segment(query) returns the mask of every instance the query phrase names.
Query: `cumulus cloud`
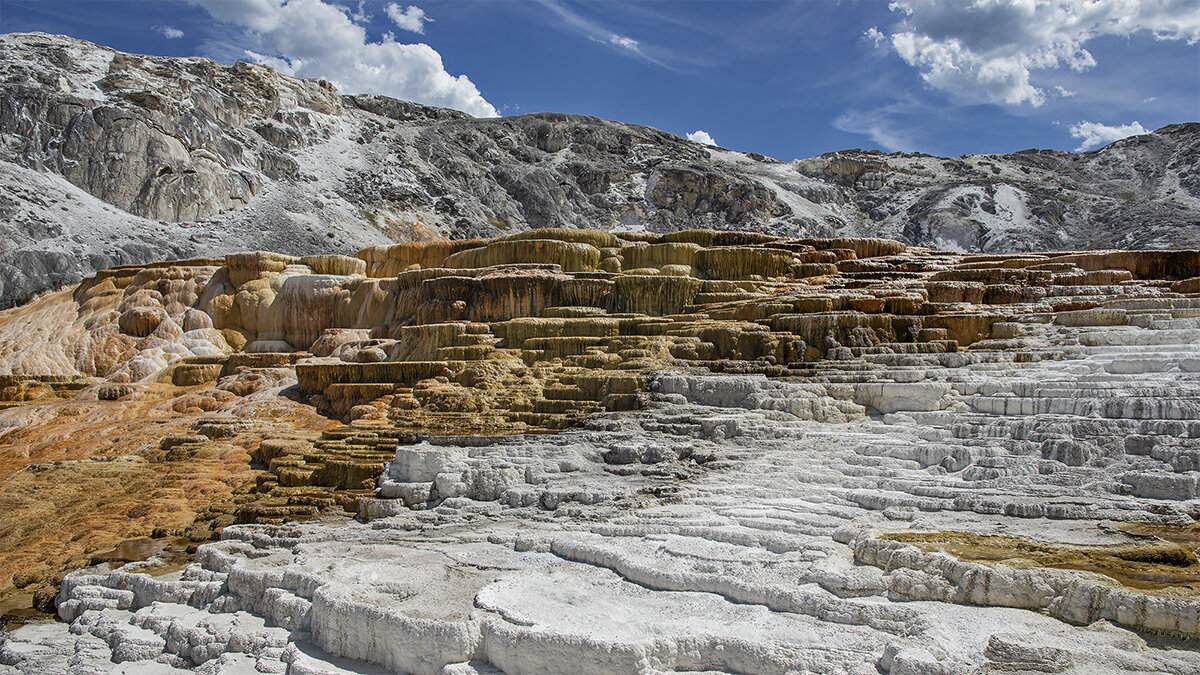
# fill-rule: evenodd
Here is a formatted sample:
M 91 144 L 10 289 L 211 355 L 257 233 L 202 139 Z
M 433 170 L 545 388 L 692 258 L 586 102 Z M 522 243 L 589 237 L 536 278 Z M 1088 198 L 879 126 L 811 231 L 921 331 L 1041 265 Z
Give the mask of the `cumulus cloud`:
M 185 35 L 184 31 L 170 26 L 160 25 L 153 28 L 165 37 L 169 39 L 176 39 L 181 38 Z
M 433 20 L 427 17 L 423 9 L 410 5 L 402 11 L 398 4 L 391 3 L 386 6 L 386 13 L 399 28 L 409 31 L 422 34 L 424 33 L 424 22 Z
M 1150 132 L 1137 121 L 1125 125 L 1113 126 L 1087 121 L 1083 121 L 1068 128 L 1071 136 L 1082 140 L 1081 144 L 1075 151 L 1080 152 L 1105 145 L 1130 136 L 1145 134 Z
M 703 130 L 697 130 L 686 135 L 688 140 L 710 146 L 718 146 L 718 145 L 711 135 L 707 132 Z
M 889 36 L 892 47 L 905 62 L 918 69 L 927 85 L 972 99 L 1015 105 L 1026 103 L 1039 107 L 1046 101 L 1046 92 L 1031 81 L 1031 72 L 1068 68 L 1078 72 L 1096 66 L 1096 60 L 1084 45 L 1093 38 L 1148 33 L 1158 40 L 1186 40 L 1190 45 L 1200 41 L 1200 4 L 1192 0 L 895 0 L 888 6 L 902 17 Z
M 426 44 L 406 44 L 398 42 L 389 33 L 376 42 L 369 41 L 365 29 L 343 7 L 316 0 L 189 0 L 205 9 L 216 19 L 243 29 L 243 48 L 247 57 L 291 75 L 329 80 L 344 92 L 381 94 L 425 104 L 458 109 L 479 117 L 498 116 L 496 111 L 466 75 L 453 76 L 446 71 L 439 53 Z

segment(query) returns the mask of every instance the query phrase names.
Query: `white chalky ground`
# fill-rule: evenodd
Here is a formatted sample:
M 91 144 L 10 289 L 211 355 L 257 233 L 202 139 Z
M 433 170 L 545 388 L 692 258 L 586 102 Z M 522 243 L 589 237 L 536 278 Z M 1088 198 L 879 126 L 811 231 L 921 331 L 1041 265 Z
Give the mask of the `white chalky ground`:
M 157 578 L 131 571 L 84 570 L 69 576 L 60 595 L 60 622 L 28 625 L 2 636 L 0 673 L 155 673 L 188 670 L 205 673 L 590 673 L 691 671 L 879 673 L 1040 672 L 1200 672 L 1200 599 L 1135 593 L 1091 572 L 978 565 L 877 537 L 888 531 L 956 531 L 1010 535 L 1054 543 L 1091 544 L 1130 542 L 1117 523 L 1189 524 L 1200 505 L 1200 333 L 1195 319 L 1157 318 L 1150 307 L 1118 327 L 1067 327 L 1030 320 L 1013 339 L 976 344 L 968 354 L 875 356 L 818 364 L 810 378 L 776 382 L 757 376 L 661 373 L 650 409 L 595 417 L 585 427 L 551 436 L 437 439 L 401 448 L 380 482 L 380 499 L 363 504 L 368 521 L 229 527 L 222 541 L 202 547 L 187 571 Z

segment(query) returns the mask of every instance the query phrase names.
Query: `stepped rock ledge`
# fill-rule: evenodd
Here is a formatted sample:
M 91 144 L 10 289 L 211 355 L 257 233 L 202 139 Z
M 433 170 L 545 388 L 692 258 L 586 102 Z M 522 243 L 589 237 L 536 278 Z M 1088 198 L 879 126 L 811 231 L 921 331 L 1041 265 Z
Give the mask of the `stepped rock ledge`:
M 401 673 L 455 675 L 510 673 L 1200 673 L 1200 124 L 1177 124 L 1085 154 L 1043 151 L 955 158 L 849 151 L 789 163 L 692 143 L 656 130 L 586 117 L 539 114 L 485 120 L 377 96 L 341 96 L 327 83 L 289 78 L 261 66 L 130 55 L 57 35 L 0 35 L 0 282 L 0 444 L 0 675 L 47 673 Z
M 112 268 L 0 315 L 0 364 L 3 374 L 0 593 L 56 612 L 61 623 L 29 622 L 0 637 L 0 672 L 159 672 L 402 673 L 823 672 L 1200 672 L 1200 284 L 1200 251 L 1079 251 L 971 255 L 870 238 L 802 238 L 700 228 L 658 235 L 546 227 L 495 238 L 370 246 L 350 256 L 258 252 Z

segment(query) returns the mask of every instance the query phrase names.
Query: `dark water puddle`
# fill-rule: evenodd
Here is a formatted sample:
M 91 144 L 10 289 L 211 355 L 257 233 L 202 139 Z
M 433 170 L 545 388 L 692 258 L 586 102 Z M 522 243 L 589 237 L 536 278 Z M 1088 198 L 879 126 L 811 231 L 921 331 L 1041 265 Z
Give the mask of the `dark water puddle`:
M 157 540 L 145 537 L 123 541 L 110 551 L 98 554 L 92 556 L 93 564 L 106 563 L 123 563 L 144 561 L 160 553 L 166 548 L 167 542 L 163 540 Z

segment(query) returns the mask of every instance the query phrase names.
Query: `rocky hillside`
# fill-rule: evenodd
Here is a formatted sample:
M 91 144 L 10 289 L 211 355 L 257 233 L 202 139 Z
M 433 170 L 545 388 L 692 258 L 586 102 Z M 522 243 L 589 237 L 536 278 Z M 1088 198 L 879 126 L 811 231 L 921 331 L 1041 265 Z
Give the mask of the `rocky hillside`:
M 1085 154 L 1032 150 L 1009 154 L 953 158 L 851 151 L 790 162 L 703 146 L 651 128 L 571 115 L 541 114 L 485 119 L 377 96 L 340 96 L 328 83 L 287 78 L 263 66 L 131 55 L 59 35 L 11 34 L 0 39 L 0 305 L 10 305 L 113 265 L 264 249 L 292 254 L 347 253 L 372 244 L 499 235 L 534 227 L 561 226 L 657 233 L 699 227 L 748 230 L 787 236 L 882 236 L 949 250 L 994 252 L 1045 249 L 1200 247 L 1200 185 L 1200 124 L 1174 125 Z

